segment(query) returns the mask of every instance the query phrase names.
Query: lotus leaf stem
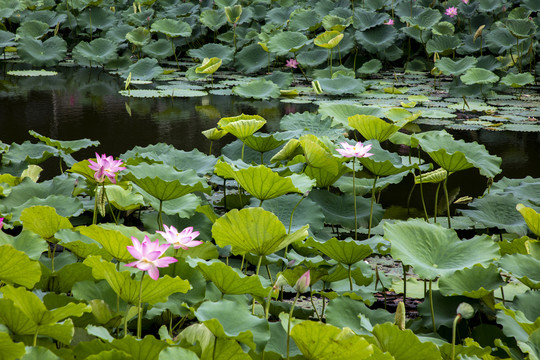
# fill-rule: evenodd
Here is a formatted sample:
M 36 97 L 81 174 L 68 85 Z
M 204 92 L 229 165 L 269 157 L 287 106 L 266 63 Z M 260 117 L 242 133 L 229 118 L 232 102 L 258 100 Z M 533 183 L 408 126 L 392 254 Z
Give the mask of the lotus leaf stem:
M 265 305 L 265 319 L 268 320 L 269 316 L 269 310 L 271 302 L 272 296 L 273 291 L 274 291 L 273 287 L 269 290 L 267 301 Z
M 213 348 L 212 357 L 213 360 L 215 359 L 217 344 L 218 339 L 216 335 L 214 339 L 214 344 Z
M 138 307 L 137 330 L 137 339 L 141 339 L 142 325 L 142 296 L 143 280 L 145 273 L 143 270 L 140 282 L 139 296 Z
M 430 306 L 432 322 L 433 330 L 434 333 L 437 333 L 435 320 L 434 309 L 432 291 L 432 281 L 430 278 L 429 283 L 429 294 Z
M 407 200 L 407 215 L 410 216 L 410 203 L 412 196 L 413 193 L 416 186 L 416 183 L 414 183 L 409 193 Z
M 351 293 L 353 291 L 353 287 L 352 276 L 351 264 L 349 264 L 348 267 L 348 274 L 350 289 Z
M 292 305 L 289 312 L 288 322 L 287 331 L 287 337 L 286 348 L 287 360 L 289 360 L 290 356 L 289 354 L 290 352 L 290 337 L 291 325 L 291 321 L 295 305 L 299 297 L 300 293 L 298 292 L 297 292 Z
M 103 194 L 104 194 L 110 209 L 111 213 L 111 214 L 116 225 L 118 225 L 118 220 L 115 215 L 111 203 L 109 199 L 104 185 L 103 186 Z
M 373 185 L 372 192 L 371 202 L 370 209 L 369 227 L 368 230 L 368 238 L 370 237 L 372 226 L 373 208 L 374 201 L 375 197 L 375 190 L 377 181 L 379 176 L 377 175 L 375 178 Z
M 447 184 L 449 173 L 447 171 L 443 186 L 445 195 L 447 211 L 448 227 L 449 228 L 451 228 L 451 223 L 450 208 L 448 192 L 447 188 Z
M 424 198 L 423 187 L 422 174 L 421 170 L 419 170 L 420 184 L 420 189 L 421 199 L 425 216 L 426 221 L 429 222 L 429 218 L 426 207 Z M 420 154 L 421 156 L 421 151 L 419 146 L 418 149 L 418 158 L 421 159 Z
M 312 286 L 310 286 L 310 301 L 314 311 L 316 315 L 320 322 L 321 320 L 322 322 L 322 318 L 319 314 L 313 300 L 313 295 Z
M 454 360 L 455 358 L 455 351 L 456 333 L 457 323 L 459 322 L 462 317 L 462 315 L 458 313 L 454 319 L 453 323 L 452 332 L 452 347 L 451 360 Z
M 37 340 L 39 329 L 39 324 L 36 328 L 36 330 L 34 334 L 33 341 L 33 346 L 36 347 L 37 345 Z
M 213 142 L 211 139 L 210 144 L 208 156 L 209 154 L 209 156 L 212 155 L 212 148 Z
M 272 276 L 269 268 L 268 264 L 265 265 L 267 272 L 267 274 L 269 277 L 270 282 L 273 282 Z
M 438 207 L 438 196 L 440 188 L 441 183 L 438 183 L 435 195 L 434 210 L 434 223 L 437 223 Z
M 97 224 L 97 208 L 98 196 L 98 191 L 99 187 L 96 187 L 95 201 L 94 204 L 93 220 L 92 224 L 95 225 Z
M 407 295 L 406 297 L 407 291 L 407 268 L 409 267 L 402 262 L 401 261 L 402 266 L 403 276 L 404 285 L 403 286 L 403 303 L 405 306 Z
M 356 192 L 355 173 L 355 157 L 353 157 L 353 175 L 352 173 L 353 181 L 353 193 L 354 213 L 354 219 L 355 227 L 354 225 L 355 230 L 354 231 L 355 235 L 354 239 L 357 240 L 357 227 L 358 229 L 357 220 L 357 205 Z M 368 237 L 369 239 L 369 235 L 368 233 Z
M 162 231 L 164 230 L 163 225 L 162 212 L 162 208 L 163 200 L 160 199 L 160 203 L 159 208 L 157 222 L 158 220 L 158 227 L 160 231 Z
M 260 267 L 262 262 L 263 255 L 260 255 L 259 257 L 257 266 L 256 271 L 256 276 L 260 275 L 259 274 Z M 255 298 L 254 296 L 252 303 L 252 315 L 254 315 L 255 311 Z

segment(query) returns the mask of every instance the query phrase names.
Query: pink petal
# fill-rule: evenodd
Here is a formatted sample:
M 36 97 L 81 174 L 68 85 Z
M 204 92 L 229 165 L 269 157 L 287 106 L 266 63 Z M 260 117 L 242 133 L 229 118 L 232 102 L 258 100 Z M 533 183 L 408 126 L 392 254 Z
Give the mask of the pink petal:
M 130 254 L 136 259 L 140 260 L 144 257 L 143 256 L 140 251 L 136 248 L 132 246 L 127 246 L 127 249 Z
M 177 262 L 178 260 L 172 257 L 164 257 L 155 261 L 156 266 L 159 267 L 166 267 L 173 263 Z
M 148 272 L 149 276 L 154 280 L 158 280 L 159 276 L 159 271 L 157 267 L 153 267 L 148 270 Z

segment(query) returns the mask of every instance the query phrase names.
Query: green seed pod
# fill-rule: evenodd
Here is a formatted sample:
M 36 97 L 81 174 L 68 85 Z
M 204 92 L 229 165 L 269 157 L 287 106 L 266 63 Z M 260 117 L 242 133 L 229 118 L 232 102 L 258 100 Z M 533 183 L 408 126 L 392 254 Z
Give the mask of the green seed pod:
M 468 319 L 472 318 L 475 312 L 474 308 L 469 304 L 464 302 L 462 303 L 460 303 L 457 309 L 456 313 L 462 316 L 462 318 Z

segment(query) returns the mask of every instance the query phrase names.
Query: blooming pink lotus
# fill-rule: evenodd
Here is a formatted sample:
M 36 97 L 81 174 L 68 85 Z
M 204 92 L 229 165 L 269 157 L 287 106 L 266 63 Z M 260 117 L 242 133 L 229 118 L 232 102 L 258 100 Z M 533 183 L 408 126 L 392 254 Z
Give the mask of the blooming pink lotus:
M 0 230 L 3 226 L 3 222 L 4 218 L 0 218 Z
M 298 293 L 302 293 L 306 292 L 309 288 L 310 284 L 310 270 L 309 270 L 303 274 L 297 281 L 294 287 L 295 289 Z
M 452 18 L 458 15 L 458 12 L 456 7 L 450 7 L 446 9 L 445 14 L 450 17 Z
M 167 225 L 164 225 L 165 231 L 155 231 L 164 237 L 167 242 L 173 245 L 174 249 L 178 249 L 181 248 L 188 251 L 188 248 L 197 246 L 203 243 L 203 241 L 194 240 L 200 233 L 197 231 L 193 232 L 193 227 L 188 227 L 183 230 L 179 233 L 175 227 L 173 226 L 168 227 Z
M 95 171 L 94 177 L 98 183 L 102 183 L 107 175 L 112 183 L 116 183 L 115 176 L 117 172 L 126 169 L 125 167 L 119 166 L 123 164 L 122 160 L 114 160 L 113 156 L 100 155 L 96 153 L 96 162 L 90 159 L 89 161 L 90 163 L 89 168 Z
M 133 257 L 139 260 L 125 265 L 126 266 L 135 267 L 143 271 L 148 271 L 149 276 L 156 281 L 159 277 L 159 267 L 166 267 L 173 263 L 177 262 L 177 259 L 170 257 L 166 257 L 160 258 L 170 246 L 170 244 L 159 245 L 159 239 L 154 242 L 151 241 L 148 236 L 145 236 L 142 245 L 137 238 L 132 237 L 133 246 L 127 246 L 127 249 Z
M 287 61 L 285 66 L 292 69 L 293 68 L 297 68 L 298 64 L 299 64 L 297 60 L 292 58 L 288 60 Z
M 394 25 L 394 20 L 392 19 L 387 20 L 384 24 L 387 25 Z
M 469 0 L 463 0 L 461 1 L 465 4 L 469 4 Z
M 353 157 L 356 158 L 368 157 L 374 154 L 367 152 L 372 148 L 372 144 L 364 145 L 360 142 L 355 145 L 351 145 L 346 142 L 341 142 L 340 144 L 344 149 L 335 149 L 343 156 L 349 158 Z

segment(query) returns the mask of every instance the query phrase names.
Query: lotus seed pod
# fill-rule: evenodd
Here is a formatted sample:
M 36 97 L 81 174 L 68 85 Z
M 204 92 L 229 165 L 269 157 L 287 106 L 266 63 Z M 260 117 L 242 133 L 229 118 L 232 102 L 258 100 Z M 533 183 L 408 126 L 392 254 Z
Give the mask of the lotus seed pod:
M 406 312 L 405 305 L 401 300 L 398 304 L 395 314 L 395 325 L 397 325 L 398 326 L 400 330 L 405 330 L 406 326 L 405 327 L 406 319 Z
M 462 316 L 463 318 L 468 319 L 472 318 L 474 314 L 475 310 L 474 309 L 470 304 L 463 302 L 464 303 L 460 303 L 457 309 L 456 313 Z

